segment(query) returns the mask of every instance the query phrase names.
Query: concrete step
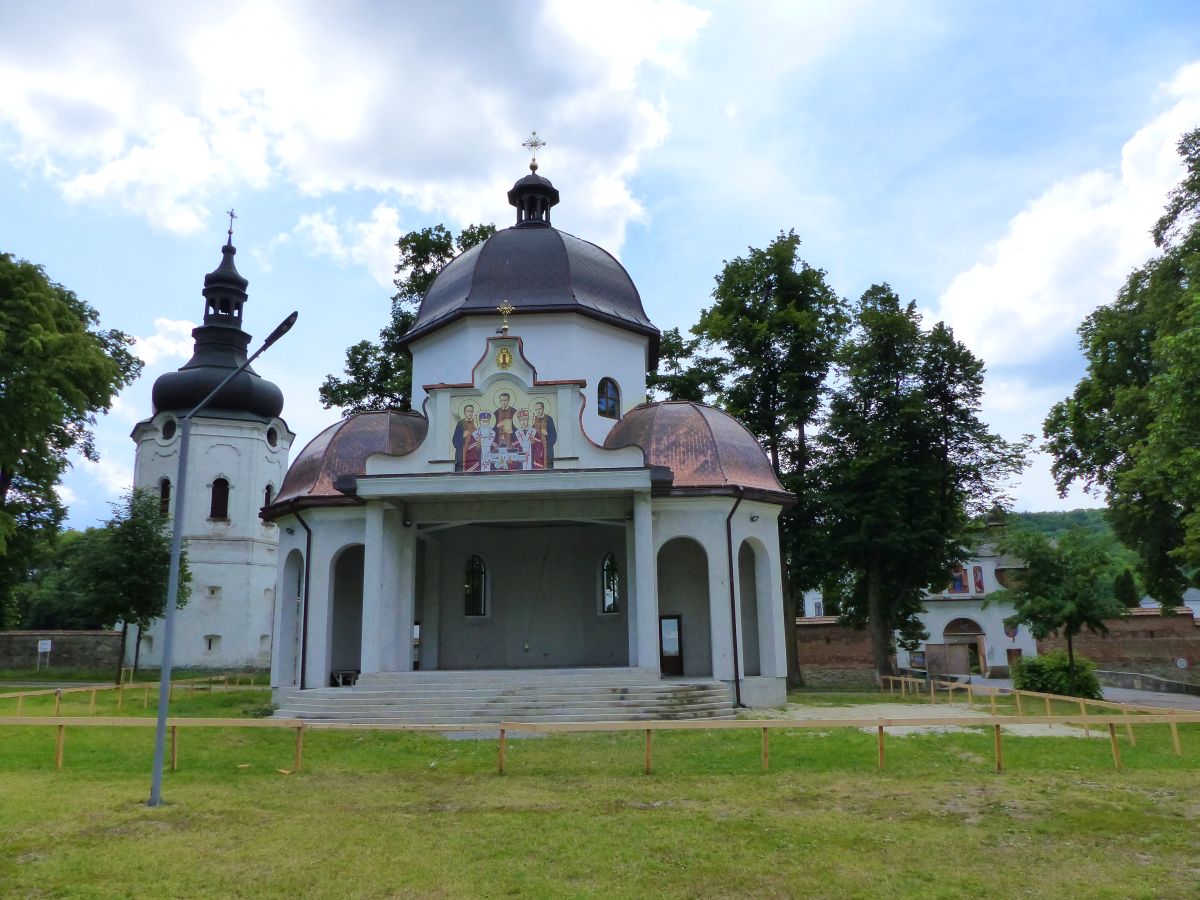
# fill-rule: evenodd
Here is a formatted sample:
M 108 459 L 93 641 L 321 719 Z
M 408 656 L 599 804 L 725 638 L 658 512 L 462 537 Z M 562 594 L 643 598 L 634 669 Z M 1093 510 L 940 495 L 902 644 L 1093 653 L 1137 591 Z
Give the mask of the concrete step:
M 693 686 L 683 689 L 637 687 L 624 688 L 564 689 L 555 687 L 538 690 L 525 688 L 496 691 L 470 691 L 462 690 L 434 692 L 410 691 L 361 691 L 353 689 L 323 689 L 299 692 L 289 692 L 281 696 L 280 702 L 290 702 L 294 700 L 328 700 L 347 705 L 358 705 L 378 703 L 409 703 L 417 705 L 452 703 L 461 700 L 479 700 L 485 698 L 553 698 L 567 700 L 575 698 L 586 699 L 606 698 L 652 702 L 667 699 L 679 699 L 728 698 L 730 693 L 727 687 L 711 687 Z
M 493 718 L 465 718 L 454 716 L 384 716 L 380 715 L 350 716 L 330 714 L 294 716 L 288 718 L 302 718 L 306 721 L 354 724 L 441 725 L 453 726 L 464 725 L 498 724 L 503 721 L 528 723 L 549 722 L 605 722 L 705 720 L 728 720 L 736 717 L 733 713 L 708 713 L 677 712 L 665 714 L 642 713 L 619 716 L 589 713 L 532 713 L 521 716 L 509 716 Z

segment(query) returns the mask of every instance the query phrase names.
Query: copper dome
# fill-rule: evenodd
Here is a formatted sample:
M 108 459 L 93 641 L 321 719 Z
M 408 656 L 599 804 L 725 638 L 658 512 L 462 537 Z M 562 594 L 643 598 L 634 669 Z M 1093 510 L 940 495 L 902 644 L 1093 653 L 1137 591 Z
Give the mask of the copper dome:
M 636 445 L 645 452 L 645 465 L 668 467 L 673 473 L 672 493 L 681 495 L 743 492 L 761 499 L 790 504 L 795 498 L 780 483 L 765 453 L 752 434 L 735 418 L 715 408 L 689 401 L 668 401 L 639 405 L 628 412 L 610 431 L 604 443 L 606 450 Z
M 264 518 L 272 518 L 298 506 L 330 504 L 353 502 L 334 487 L 337 479 L 343 475 L 364 475 L 367 457 L 377 454 L 400 456 L 410 453 L 422 443 L 428 430 L 428 420 L 417 412 L 379 411 L 356 414 L 329 427 L 308 443 L 291 465 L 275 500 L 264 512 Z

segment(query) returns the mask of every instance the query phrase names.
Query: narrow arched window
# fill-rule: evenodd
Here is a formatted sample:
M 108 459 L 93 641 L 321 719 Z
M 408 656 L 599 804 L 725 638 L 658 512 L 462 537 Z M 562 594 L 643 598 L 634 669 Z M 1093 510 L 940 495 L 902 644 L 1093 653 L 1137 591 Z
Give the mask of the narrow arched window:
M 270 506 L 273 495 L 273 487 L 269 482 L 264 489 L 264 506 Z
M 464 611 L 466 616 L 487 616 L 486 575 L 486 568 L 482 559 L 478 556 L 471 556 L 467 562 L 465 571 L 464 592 Z
M 210 519 L 228 519 L 229 483 L 226 478 L 216 478 L 213 483 L 211 492 Z
M 159 506 L 160 514 L 164 517 L 168 517 L 170 513 L 170 504 L 171 484 L 169 479 L 164 477 L 160 480 L 159 499 Z
M 601 581 L 600 614 L 613 614 L 619 612 L 620 597 L 619 571 L 615 555 L 610 552 L 604 558 L 601 568 Z
M 620 394 L 618 386 L 614 380 L 606 377 L 600 380 L 597 390 L 597 408 L 599 416 L 614 419 L 620 419 Z

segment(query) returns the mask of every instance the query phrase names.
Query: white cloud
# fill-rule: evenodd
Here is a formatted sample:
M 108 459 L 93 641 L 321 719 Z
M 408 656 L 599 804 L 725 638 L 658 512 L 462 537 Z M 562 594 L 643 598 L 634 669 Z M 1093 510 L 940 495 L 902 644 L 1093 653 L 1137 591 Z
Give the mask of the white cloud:
M 1182 169 L 1174 148 L 1180 136 L 1200 122 L 1200 63 L 1183 68 L 1162 92 L 1170 106 L 1142 128 L 1124 145 L 1119 171 L 1092 171 L 1061 180 L 1010 221 L 1007 233 L 989 249 L 988 258 L 955 277 L 941 298 L 939 316 L 954 328 L 958 336 L 991 365 L 1028 363 L 1072 344 L 1078 323 L 1097 305 L 1111 301 L 1130 270 L 1148 259 L 1154 251 L 1148 232 L 1160 213 L 1168 190 L 1180 179 Z
M 132 489 L 133 481 L 133 473 L 132 466 L 127 463 L 114 462 L 109 455 L 101 458 L 98 462 L 82 461 L 80 465 L 90 478 L 101 485 L 106 492 L 111 495 L 118 495 Z
M 55 490 L 61 503 L 65 505 L 69 505 L 75 502 L 78 498 L 78 493 L 63 483 L 61 483 L 55 486 Z
M 380 285 L 389 289 L 393 287 L 393 274 L 398 254 L 396 242 L 400 234 L 400 222 L 397 210 L 385 204 L 378 204 L 372 212 L 370 218 L 363 222 L 340 225 L 336 222 L 336 210 L 330 209 L 323 213 L 313 213 L 302 215 L 292 233 L 307 245 L 312 254 L 330 258 L 342 265 L 353 263 L 365 267 Z M 276 241 L 287 237 L 283 234 Z
M 190 358 L 193 348 L 192 329 L 196 327 L 194 323 L 188 321 L 159 318 L 154 320 L 155 333 L 146 337 L 135 337 L 134 353 L 148 366 L 153 365 L 162 360 Z

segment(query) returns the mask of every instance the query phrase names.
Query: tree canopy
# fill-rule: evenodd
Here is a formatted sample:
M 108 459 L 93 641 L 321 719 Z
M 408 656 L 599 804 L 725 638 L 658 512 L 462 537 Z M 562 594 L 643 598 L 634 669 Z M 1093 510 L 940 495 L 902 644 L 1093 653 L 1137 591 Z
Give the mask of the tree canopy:
M 1124 609 L 1114 596 L 1112 562 L 1102 541 L 1082 528 L 1073 528 L 1055 542 L 1042 533 L 1018 530 L 1009 535 L 1003 545 L 1005 550 L 1026 562 L 1017 584 L 996 597 L 1011 600 L 1015 613 L 1004 621 L 1009 625 L 1026 624 L 1035 638 L 1040 640 L 1054 633 L 1061 632 L 1067 644 L 1070 677 L 1076 676 L 1073 640 L 1085 628 L 1096 633 L 1108 633 L 1105 620 L 1120 617 Z
M 53 491 L 75 450 L 92 460 L 98 459 L 91 430 L 96 414 L 108 410 L 116 394 L 138 376 L 143 364 L 129 351 L 134 339 L 120 331 L 100 329 L 98 313 L 68 289 L 51 281 L 40 266 L 0 253 L 0 423 L 0 555 L 12 539 L 19 520 L 37 510 L 50 510 L 58 503 Z
M 319 396 L 324 408 L 340 407 L 344 416 L 370 410 L 408 410 L 412 404 L 411 359 L 401 345 L 401 340 L 414 324 L 421 299 L 440 270 L 456 256 L 495 234 L 497 228 L 492 224 L 469 225 L 456 236 L 440 224 L 404 234 L 398 241 L 399 256 L 394 283 L 398 291 L 391 299 L 391 321 L 380 332 L 378 342 L 363 340 L 347 349 L 343 378 L 329 374 L 319 389 Z
M 1185 134 L 1178 147 L 1187 171 L 1184 179 L 1169 195 L 1166 210 L 1152 232 L 1160 254 L 1132 272 L 1114 300 L 1089 315 L 1078 329 L 1088 369 L 1070 397 L 1055 405 L 1043 425 L 1048 448 L 1054 456 L 1053 473 L 1061 493 L 1076 481 L 1107 496 L 1109 520 L 1121 541 L 1138 553 L 1138 574 L 1148 593 L 1169 613 L 1178 605 L 1189 582 L 1188 572 L 1200 568 L 1200 405 L 1200 256 L 1200 131 Z
M 875 668 L 881 675 L 892 672 L 893 633 L 910 645 L 926 636 L 919 620 L 925 588 L 947 582 L 951 568 L 967 556 L 989 510 L 1003 498 L 1002 487 L 1025 463 L 1025 447 L 992 434 L 980 417 L 984 366 L 940 323 L 925 333 L 914 303 L 905 304 L 887 284 L 873 286 L 864 293 L 856 309 L 853 330 L 840 355 L 840 376 L 819 441 L 820 529 L 826 542 L 821 555 L 830 577 L 844 584 L 841 608 L 844 619 L 869 631 Z

